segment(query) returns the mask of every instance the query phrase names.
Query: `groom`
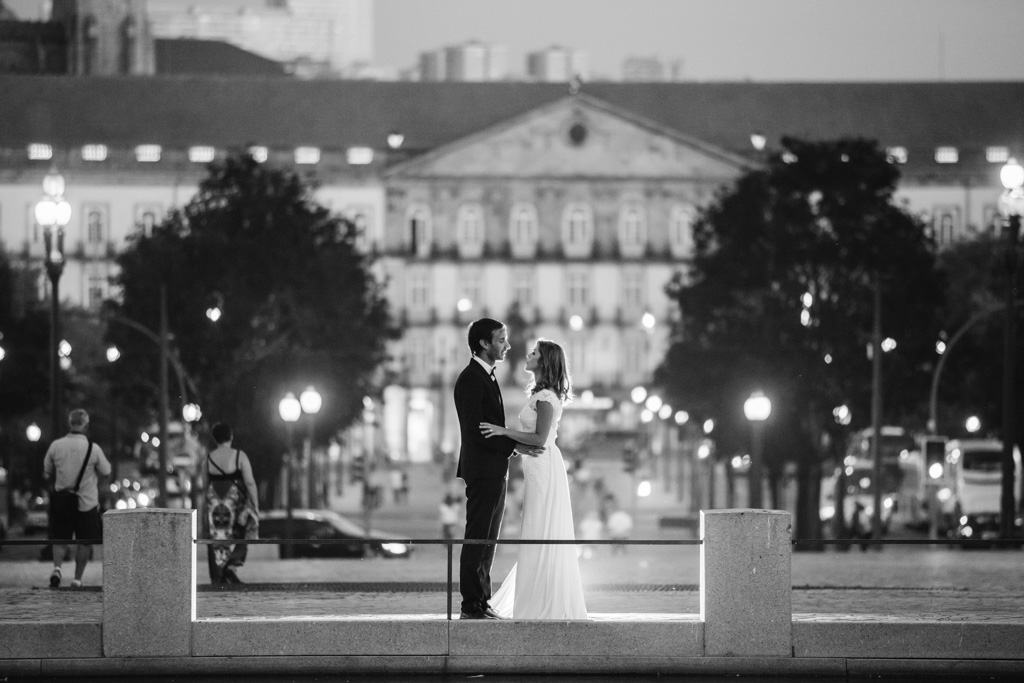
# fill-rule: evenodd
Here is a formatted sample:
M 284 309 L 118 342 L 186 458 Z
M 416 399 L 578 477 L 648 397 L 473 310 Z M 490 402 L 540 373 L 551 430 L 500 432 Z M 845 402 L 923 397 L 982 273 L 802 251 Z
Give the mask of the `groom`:
M 468 343 L 473 357 L 456 382 L 454 389 L 454 399 L 460 424 L 461 446 L 457 475 L 466 483 L 466 539 L 497 539 L 504 510 L 509 457 L 517 451 L 528 454 L 536 450 L 504 436 L 485 438 L 479 428 L 482 421 L 505 426 L 504 408 L 500 388 L 494 375 L 495 364 L 504 359 L 510 347 L 506 325 L 492 319 L 482 318 L 471 323 L 468 332 Z M 487 605 L 491 595 L 490 572 L 496 545 L 463 544 L 460 561 L 461 619 L 497 619 L 499 615 Z

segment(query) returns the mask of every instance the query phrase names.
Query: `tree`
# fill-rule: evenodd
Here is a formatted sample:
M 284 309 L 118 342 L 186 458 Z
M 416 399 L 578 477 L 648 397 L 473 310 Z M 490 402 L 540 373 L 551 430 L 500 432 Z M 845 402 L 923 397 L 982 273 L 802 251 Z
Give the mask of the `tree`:
M 750 171 L 720 193 L 694 223 L 695 252 L 690 272 L 673 280 L 667 288 L 682 312 L 669 350 L 656 376 L 674 405 L 715 418 L 719 452 L 727 456 L 748 451 L 751 431 L 742 413 L 743 400 L 755 389 L 763 389 L 773 401 L 773 413 L 766 434 L 766 465 L 770 484 L 776 481 L 782 460 L 796 461 L 798 468 L 798 537 L 819 537 L 817 496 L 824 434 L 841 437 L 830 415 L 833 407 L 846 403 L 858 424 L 869 424 L 871 371 L 865 351 L 871 339 L 874 285 L 881 283 L 883 335 L 897 340 L 897 350 L 885 356 L 884 404 L 886 422 L 922 421 L 944 287 L 935 264 L 934 245 L 923 224 L 893 201 L 898 172 L 873 142 L 859 139 L 813 142 L 784 137 L 781 151 L 771 156 L 764 167 Z
M 317 418 L 318 434 L 331 434 L 351 423 L 361 413 L 363 395 L 377 393 L 378 370 L 386 358 L 385 343 L 396 335 L 381 288 L 371 271 L 372 259 L 357 249 L 355 226 L 313 201 L 313 187 L 294 172 L 270 168 L 243 154 L 212 164 L 196 195 L 184 208 L 174 211 L 148 235 L 138 235 L 118 259 L 123 300 L 110 306 L 109 339 L 124 351 L 114 385 L 125 405 L 154 405 L 159 346 L 121 319 L 158 331 L 161 290 L 165 291 L 169 329 L 173 336 L 173 349 L 196 385 L 205 418 L 232 424 L 239 443 L 252 457 L 257 475 L 265 481 L 274 477 L 284 445 L 284 429 L 276 408 L 287 391 L 297 392 L 313 384 L 324 397 L 324 408 Z M 213 304 L 222 308 L 222 316 L 214 323 L 205 314 Z M 175 396 L 180 393 L 172 371 L 170 386 Z

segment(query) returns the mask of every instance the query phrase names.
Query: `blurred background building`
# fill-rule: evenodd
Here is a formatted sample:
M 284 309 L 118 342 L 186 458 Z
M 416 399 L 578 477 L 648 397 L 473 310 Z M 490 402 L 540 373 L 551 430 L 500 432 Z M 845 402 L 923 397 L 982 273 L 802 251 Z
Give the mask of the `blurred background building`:
M 470 41 L 463 44 L 451 46 L 421 53 L 419 60 L 419 81 L 501 81 L 509 79 L 508 47 L 498 44 L 488 44 L 477 41 Z
M 42 232 L 33 214 L 43 175 L 54 165 L 65 175 L 72 216 L 66 231 L 67 261 L 61 293 L 65 303 L 95 310 L 110 296 L 115 257 L 134 233 L 149 230 L 172 209 L 188 203 L 209 163 L 232 151 L 249 150 L 256 159 L 316 174 L 319 200 L 362 227 L 364 248 L 378 256 L 377 267 L 405 336 L 397 342 L 382 414 L 388 452 L 397 460 L 426 461 L 457 448 L 457 424 L 450 398 L 452 382 L 469 358 L 463 334 L 469 320 L 485 315 L 509 322 L 513 352 L 500 371 L 510 415 L 519 411 L 522 361 L 532 339 L 546 335 L 565 344 L 581 396 L 566 412 L 560 437 L 569 448 L 575 435 L 595 425 L 628 425 L 636 421 L 629 390 L 649 381 L 667 346 L 672 310 L 663 287 L 677 273 L 684 277 L 692 251 L 692 218 L 722 187 L 777 147 L 786 133 L 819 140 L 854 135 L 878 139 L 902 173 L 898 197 L 931 224 L 943 244 L 989 229 L 996 217 L 1000 167 L 1024 137 L 1013 112 L 1024 107 L 1024 83 L 773 84 L 769 83 L 593 83 L 582 86 L 523 82 L 435 83 L 204 77 L 94 78 L 15 75 L 0 79 L 0 239 L 7 254 L 36 275 L 23 292 L 31 305 L 47 297 Z
M 673 82 L 683 80 L 683 60 L 664 60 L 656 56 L 630 56 L 625 59 L 622 66 L 622 80 L 628 82 Z
M 575 78 L 585 81 L 590 78 L 589 57 L 586 51 L 554 45 L 528 54 L 526 60 L 526 71 L 527 79 L 543 82 L 567 82 Z

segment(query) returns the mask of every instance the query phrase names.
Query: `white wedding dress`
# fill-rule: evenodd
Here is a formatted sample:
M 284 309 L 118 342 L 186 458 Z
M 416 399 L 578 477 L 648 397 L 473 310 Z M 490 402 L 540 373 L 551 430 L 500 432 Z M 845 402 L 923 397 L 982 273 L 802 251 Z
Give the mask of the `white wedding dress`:
M 581 620 L 588 618 L 583 592 L 576 545 L 526 544 L 518 547 L 517 562 L 499 589 L 489 601 L 489 605 L 503 618 L 526 619 Z M 551 403 L 554 410 L 551 430 L 545 444 L 545 451 L 539 456 L 521 456 L 525 483 L 521 535 L 522 539 L 575 540 L 567 474 L 560 451 L 555 444 L 558 423 L 562 413 L 562 403 L 553 391 L 545 389 L 532 395 L 518 416 L 524 432 L 536 430 L 538 400 Z

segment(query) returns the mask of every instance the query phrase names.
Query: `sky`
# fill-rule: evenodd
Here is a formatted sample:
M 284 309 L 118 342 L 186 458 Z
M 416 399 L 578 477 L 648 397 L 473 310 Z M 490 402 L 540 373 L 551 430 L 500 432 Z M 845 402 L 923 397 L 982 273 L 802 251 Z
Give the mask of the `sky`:
M 637 55 L 683 61 L 683 79 L 705 81 L 797 81 L 1024 80 L 1024 0 L 374 0 L 376 61 L 383 66 L 411 67 L 420 52 L 473 39 L 507 45 L 513 74 L 524 72 L 525 53 L 554 44 L 583 49 L 589 52 L 592 76 L 619 79 L 624 56 Z

